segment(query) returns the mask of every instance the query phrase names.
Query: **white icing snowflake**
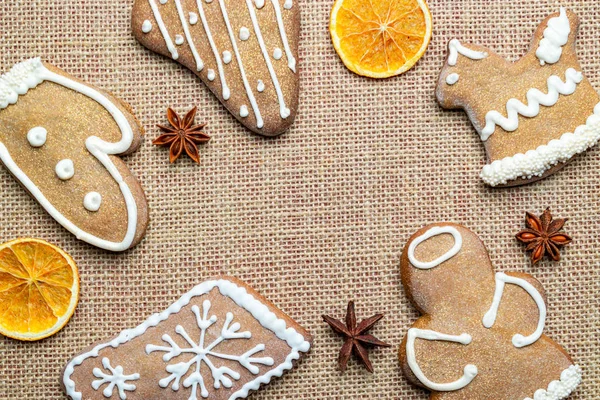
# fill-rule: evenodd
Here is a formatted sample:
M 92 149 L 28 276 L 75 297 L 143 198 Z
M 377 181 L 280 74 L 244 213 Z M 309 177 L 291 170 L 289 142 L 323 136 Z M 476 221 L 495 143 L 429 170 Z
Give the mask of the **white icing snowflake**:
M 240 380 L 241 374 L 225 366 L 218 367 L 213 364 L 214 359 L 218 359 L 234 361 L 255 375 L 259 373 L 259 367 L 252 364 L 260 364 L 271 367 L 275 362 L 271 357 L 255 358 L 251 357 L 255 354 L 265 350 L 265 344 L 260 344 L 241 355 L 233 355 L 220 353 L 213 350 L 222 342 L 229 340 L 252 338 L 250 332 L 238 332 L 242 326 L 237 322 L 231 325 L 234 317 L 232 313 L 227 313 L 225 321 L 221 330 L 220 336 L 209 344 L 205 344 L 205 337 L 208 329 L 218 321 L 216 316 L 207 317 L 212 303 L 207 299 L 203 303 L 203 313 L 201 317 L 199 307 L 194 305 L 191 310 L 196 316 L 197 324 L 200 329 L 200 338 L 198 344 L 193 340 L 182 326 L 178 325 L 175 330 L 190 346 L 181 348 L 168 334 L 162 335 L 162 340 L 168 343 L 170 347 L 151 345 L 147 345 L 146 350 L 147 354 L 157 351 L 165 352 L 163 359 L 165 363 L 182 354 L 192 354 L 190 361 L 167 365 L 166 370 L 171 375 L 159 381 L 160 387 L 167 388 L 170 384 L 173 391 L 179 391 L 180 381 L 192 368 L 193 372 L 182 382 L 185 388 L 193 387 L 189 400 L 198 400 L 197 393 L 199 385 L 202 398 L 207 398 L 209 394 L 201 373 L 202 362 L 210 369 L 214 383 L 214 388 L 218 389 L 222 386 L 228 388 L 232 387 L 233 383 L 231 379 Z
M 109 374 L 105 373 L 99 368 L 94 368 L 93 375 L 100 379 L 92 382 L 93 389 L 97 391 L 103 384 L 108 383 L 108 386 L 104 389 L 103 393 L 106 398 L 110 398 L 112 395 L 116 386 L 121 400 L 126 400 L 127 397 L 125 391 L 134 391 L 137 387 L 133 384 L 129 384 L 126 382 L 140 379 L 140 375 L 137 373 L 129 375 L 123 375 L 124 370 L 122 366 L 117 366 L 113 368 L 110 363 L 109 359 L 105 357 L 102 360 L 103 367 L 111 373 Z

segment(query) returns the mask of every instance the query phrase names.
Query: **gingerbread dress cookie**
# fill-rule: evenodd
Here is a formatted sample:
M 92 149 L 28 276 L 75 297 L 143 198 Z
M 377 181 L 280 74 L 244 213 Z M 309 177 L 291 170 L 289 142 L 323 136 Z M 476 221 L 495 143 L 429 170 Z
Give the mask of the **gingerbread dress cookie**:
M 549 16 L 539 27 L 534 36 L 528 53 L 514 64 L 481 46 L 461 43 L 455 39 L 449 43 L 449 56 L 440 76 L 436 93 L 441 106 L 448 109 L 464 109 L 484 143 L 489 163 L 482 170 L 481 177 L 485 183 L 491 186 L 516 186 L 543 179 L 561 168 L 576 155 L 584 152 L 600 140 L 600 98 L 584 75 L 576 54 L 576 38 L 580 22 L 574 13 L 561 8 L 559 13 Z
M 141 44 L 153 51 L 172 58 L 191 70 L 202 80 L 221 102 L 244 126 L 261 135 L 274 136 L 281 134 L 293 123 L 298 108 L 299 86 L 297 54 L 300 23 L 299 5 L 296 0 L 135 0 L 132 13 L 132 24 L 133 34 Z
M 448 223 L 426 226 L 412 236 L 404 249 L 401 261 L 402 283 L 409 298 L 423 316 L 412 325 L 403 341 L 400 351 L 402 369 L 410 381 L 431 391 L 431 399 L 458 400 L 516 400 L 530 399 L 560 400 L 569 396 L 581 382 L 581 371 L 563 348 L 543 333 L 547 314 L 546 301 L 542 285 L 530 275 L 522 273 L 494 273 L 487 250 L 476 234 L 462 226 Z
M 55 220 L 81 240 L 103 249 L 114 251 L 124 251 L 136 245 L 143 237 L 148 221 L 147 202 L 141 186 L 122 160 L 118 156 L 134 152 L 140 146 L 142 130 L 129 107 L 108 93 L 87 84 L 36 58 L 18 64 L 0 78 L 0 160 L 20 183 Z

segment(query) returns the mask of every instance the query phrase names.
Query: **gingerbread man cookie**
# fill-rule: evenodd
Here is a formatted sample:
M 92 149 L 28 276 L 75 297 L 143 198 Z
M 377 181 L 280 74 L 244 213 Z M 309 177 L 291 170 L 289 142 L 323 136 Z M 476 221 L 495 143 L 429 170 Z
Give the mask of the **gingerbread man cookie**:
M 404 289 L 411 301 L 423 316 L 412 325 L 403 341 L 400 351 L 402 369 L 410 381 L 431 391 L 431 399 L 466 400 L 478 399 L 515 400 L 547 399 L 558 400 L 568 397 L 581 382 L 581 371 L 563 348 L 543 333 L 547 316 L 546 299 L 542 285 L 530 275 L 522 273 L 494 273 L 487 250 L 476 234 L 462 226 L 449 223 L 440 223 L 425 227 L 412 236 L 404 249 L 401 260 L 401 275 Z
M 148 222 L 147 202 L 141 186 L 119 156 L 131 153 L 139 147 L 143 131 L 129 107 L 108 93 L 85 83 L 36 58 L 18 64 L 0 78 L 0 159 L 9 171 L 55 220 L 81 240 L 109 251 L 124 251 L 136 245 L 143 238 Z
M 300 12 L 297 0 L 213 0 L 136 0 L 133 7 L 132 20 L 133 34 L 141 44 L 153 51 L 172 58 L 194 72 L 202 80 L 221 102 L 244 126 L 261 135 L 274 136 L 281 134 L 293 123 L 297 111 L 299 94 L 298 61 L 298 41 L 300 25 Z
M 580 22 L 574 13 L 561 8 L 559 13 L 549 16 L 539 27 L 533 37 L 529 52 L 515 63 L 509 62 L 490 50 L 478 45 L 462 44 L 455 39 L 450 42 L 448 59 L 441 73 L 436 92 L 439 103 L 445 109 L 464 109 L 484 143 L 489 163 L 482 170 L 481 177 L 485 183 L 491 186 L 517 186 L 542 179 L 557 171 L 576 155 L 584 152 L 600 140 L 600 98 L 584 75 L 576 54 L 576 38 Z

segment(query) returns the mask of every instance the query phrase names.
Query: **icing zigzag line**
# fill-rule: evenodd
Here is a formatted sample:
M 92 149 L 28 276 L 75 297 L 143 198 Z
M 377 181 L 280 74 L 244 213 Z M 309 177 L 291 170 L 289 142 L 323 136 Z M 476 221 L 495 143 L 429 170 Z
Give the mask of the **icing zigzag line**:
M 494 110 L 487 113 L 485 118 L 486 124 L 481 133 L 481 138 L 484 142 L 494 133 L 497 125 L 501 126 L 505 131 L 510 132 L 515 131 L 519 125 L 519 115 L 530 118 L 538 116 L 540 109 L 540 104 L 548 107 L 553 106 L 558 102 L 560 95 L 570 95 L 574 93 L 578 84 L 583 81 L 583 74 L 570 67 L 566 72 L 566 81 L 564 82 L 556 75 L 550 76 L 547 81 L 548 89 L 548 93 L 546 94 L 539 90 L 534 88 L 527 91 L 527 99 L 528 105 L 523 104 L 520 100 L 513 98 L 508 100 L 506 108 L 508 117 L 504 117 L 500 112 Z

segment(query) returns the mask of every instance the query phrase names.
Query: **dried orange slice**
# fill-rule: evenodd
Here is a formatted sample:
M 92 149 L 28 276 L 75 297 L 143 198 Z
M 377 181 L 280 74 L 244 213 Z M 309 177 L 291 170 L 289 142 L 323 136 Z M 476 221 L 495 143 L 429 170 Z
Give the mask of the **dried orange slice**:
M 36 239 L 17 239 L 0 246 L 0 333 L 11 338 L 28 341 L 40 340 L 54 334 L 64 327 L 73 314 L 79 299 L 79 278 L 77 266 L 71 257 L 61 249 L 44 241 Z
M 352 71 L 360 75 L 375 78 L 385 78 L 401 74 L 413 67 L 426 51 L 432 35 L 432 23 L 431 14 L 424 0 L 336 0 L 331 14 L 330 31 L 335 49 L 346 66 Z

